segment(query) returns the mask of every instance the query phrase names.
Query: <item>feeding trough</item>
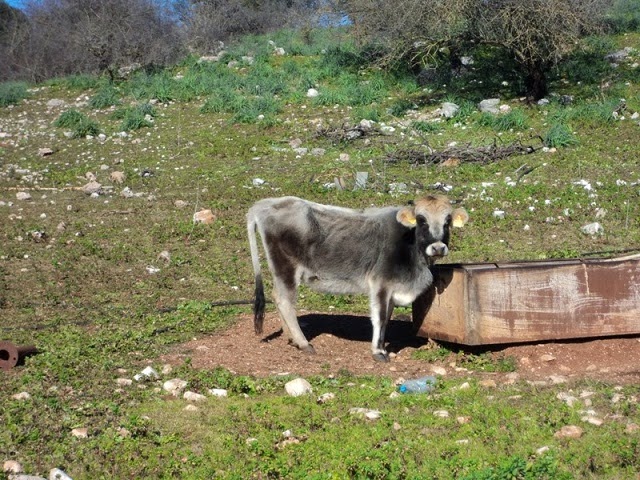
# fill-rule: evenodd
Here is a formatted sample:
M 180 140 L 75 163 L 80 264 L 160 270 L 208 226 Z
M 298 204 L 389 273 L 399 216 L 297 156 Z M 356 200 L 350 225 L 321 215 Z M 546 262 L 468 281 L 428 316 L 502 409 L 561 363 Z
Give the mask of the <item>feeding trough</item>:
M 640 334 L 640 254 L 626 257 L 609 259 L 580 259 L 495 263 L 459 264 L 441 264 L 433 267 L 434 281 L 433 286 L 413 303 L 413 321 L 419 336 L 467 345 L 501 344 L 553 340 Z

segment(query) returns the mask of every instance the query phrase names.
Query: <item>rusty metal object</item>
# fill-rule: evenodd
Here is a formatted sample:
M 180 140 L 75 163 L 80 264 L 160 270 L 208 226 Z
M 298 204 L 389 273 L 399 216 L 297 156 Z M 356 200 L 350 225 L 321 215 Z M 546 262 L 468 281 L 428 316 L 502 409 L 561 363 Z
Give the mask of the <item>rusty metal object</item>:
M 419 336 L 468 345 L 500 344 L 552 340 L 640 334 L 640 255 L 614 259 L 576 259 L 489 264 L 441 264 L 434 267 L 434 285 L 413 303 L 413 321 Z
M 25 356 L 38 352 L 37 351 L 36 347 L 32 345 L 26 346 L 17 346 L 8 341 L 0 341 L 0 369 L 4 370 L 8 370 L 14 367 L 19 363 L 23 361 Z

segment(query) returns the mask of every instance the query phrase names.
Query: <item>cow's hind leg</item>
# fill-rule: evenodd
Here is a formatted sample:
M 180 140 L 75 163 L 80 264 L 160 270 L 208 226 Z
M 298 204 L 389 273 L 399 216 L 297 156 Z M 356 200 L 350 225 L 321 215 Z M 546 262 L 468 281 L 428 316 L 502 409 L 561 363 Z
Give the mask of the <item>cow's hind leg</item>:
M 288 336 L 291 343 L 301 350 L 307 353 L 314 354 L 315 352 L 314 348 L 307 340 L 300 328 L 295 308 L 297 295 L 297 287 L 288 288 L 282 281 L 276 281 L 274 285 L 274 295 L 277 309 L 283 323 L 283 332 Z
M 385 340 L 386 328 L 394 307 L 393 302 L 388 292 L 384 289 L 373 291 L 370 296 L 371 318 L 373 328 L 372 347 L 372 353 L 374 360 L 381 362 L 389 362 L 389 356 L 385 348 Z

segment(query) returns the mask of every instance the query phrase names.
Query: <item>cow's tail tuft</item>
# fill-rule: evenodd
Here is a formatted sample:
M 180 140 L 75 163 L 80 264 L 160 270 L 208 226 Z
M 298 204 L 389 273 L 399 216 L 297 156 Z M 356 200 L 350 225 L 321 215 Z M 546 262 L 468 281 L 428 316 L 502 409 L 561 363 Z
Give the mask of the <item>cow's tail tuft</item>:
M 253 312 L 254 312 L 254 328 L 256 334 L 261 334 L 263 330 L 263 325 L 265 310 L 265 303 L 264 287 L 261 272 L 259 255 L 256 236 L 257 222 L 254 213 L 250 210 L 247 216 L 247 226 L 251 255 L 255 278 L 255 292 Z

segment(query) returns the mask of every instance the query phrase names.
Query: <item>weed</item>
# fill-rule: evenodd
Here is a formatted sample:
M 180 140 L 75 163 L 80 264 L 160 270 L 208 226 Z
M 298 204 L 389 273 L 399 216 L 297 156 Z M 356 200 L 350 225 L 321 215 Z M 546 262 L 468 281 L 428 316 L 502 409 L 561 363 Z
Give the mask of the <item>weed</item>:
M 519 109 L 514 109 L 507 113 L 501 114 L 493 114 L 485 112 L 481 114 L 477 121 L 479 125 L 489 127 L 497 131 L 502 132 L 512 130 L 524 130 L 528 128 L 528 122 L 527 117 L 523 111 Z
M 392 116 L 398 117 L 402 117 L 409 110 L 415 108 L 415 104 L 409 100 L 405 99 L 399 99 L 394 101 L 390 107 L 389 106 L 389 111 Z
M 150 103 L 143 103 L 135 106 L 119 110 L 114 113 L 114 117 L 122 120 L 119 128 L 122 131 L 130 131 L 153 126 L 153 118 L 155 115 L 155 109 Z
M 411 127 L 416 130 L 420 132 L 427 133 L 432 133 L 437 132 L 442 129 L 442 125 L 438 122 L 415 121 L 411 123 Z
M 548 147 L 563 147 L 575 145 L 579 144 L 578 140 L 567 125 L 560 123 L 555 123 L 550 128 L 543 136 L 543 143 Z
M 27 84 L 23 82 L 7 82 L 3 83 L 0 83 L 0 107 L 5 107 L 11 105 L 17 104 L 28 96 L 27 88 Z
M 54 126 L 61 128 L 66 128 L 71 130 L 73 138 L 82 138 L 88 136 L 94 136 L 100 134 L 100 128 L 98 123 L 76 110 L 72 109 L 64 112 L 54 121 Z
M 514 372 L 517 368 L 517 361 L 514 356 L 497 355 L 493 355 L 489 353 L 478 354 L 464 353 L 459 353 L 457 356 L 457 363 L 461 366 L 473 370 L 478 370 L 488 372 Z
M 120 103 L 119 94 L 116 88 L 110 85 L 106 85 L 101 88 L 93 95 L 89 101 L 89 107 L 96 109 L 101 109 L 117 105 Z

